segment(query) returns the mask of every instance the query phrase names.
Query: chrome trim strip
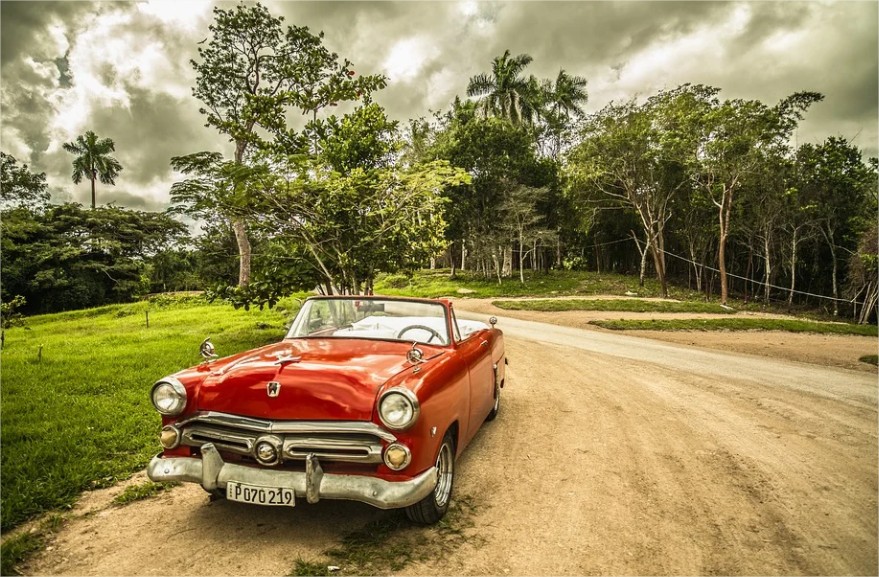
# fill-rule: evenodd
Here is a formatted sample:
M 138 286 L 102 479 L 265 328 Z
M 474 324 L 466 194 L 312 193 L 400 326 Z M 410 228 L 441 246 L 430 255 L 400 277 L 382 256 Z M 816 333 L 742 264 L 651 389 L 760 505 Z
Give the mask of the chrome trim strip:
M 201 447 L 204 460 L 190 457 L 173 457 L 165 458 L 160 454 L 152 459 L 147 469 L 148 476 L 153 482 L 176 481 L 198 483 L 208 490 L 226 487 L 227 482 L 232 481 L 266 487 L 281 487 L 293 489 L 297 497 L 310 499 L 338 499 L 360 501 L 382 509 L 402 508 L 416 503 L 432 493 L 437 482 L 437 468 L 432 467 L 408 481 L 392 482 L 369 476 L 331 474 L 321 472 L 317 457 L 311 456 L 311 473 L 265 469 L 225 463 L 212 445 L 208 444 Z
M 397 440 L 395 435 L 374 423 L 365 421 L 272 421 L 234 415 L 219 412 L 208 411 L 197 413 L 186 419 L 179 421 L 174 424 L 180 428 L 195 422 L 238 428 L 265 434 L 306 433 L 359 433 L 372 435 L 388 442 L 393 442 Z

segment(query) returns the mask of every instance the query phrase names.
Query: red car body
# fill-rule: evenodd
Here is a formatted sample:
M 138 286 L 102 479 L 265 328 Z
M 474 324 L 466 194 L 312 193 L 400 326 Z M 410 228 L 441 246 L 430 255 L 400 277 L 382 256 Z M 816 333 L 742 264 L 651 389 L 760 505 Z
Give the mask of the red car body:
M 267 504 L 258 498 L 243 498 L 239 484 L 255 496 L 262 487 L 273 497 L 284 493 L 283 500 L 337 498 L 363 501 L 381 508 L 405 507 L 413 521 L 436 522 L 446 511 L 454 477 L 454 458 L 466 448 L 482 424 L 497 414 L 506 365 L 503 332 L 480 322 L 457 320 L 450 301 L 380 297 L 314 297 L 306 301 L 288 337 L 278 343 L 204 363 L 159 380 L 153 388 L 153 403 L 163 414 L 163 452 L 152 460 L 147 472 L 153 481 L 195 481 L 211 492 L 254 503 Z M 428 313 L 424 316 L 395 315 L 393 311 Z M 409 419 L 402 428 L 393 419 Z

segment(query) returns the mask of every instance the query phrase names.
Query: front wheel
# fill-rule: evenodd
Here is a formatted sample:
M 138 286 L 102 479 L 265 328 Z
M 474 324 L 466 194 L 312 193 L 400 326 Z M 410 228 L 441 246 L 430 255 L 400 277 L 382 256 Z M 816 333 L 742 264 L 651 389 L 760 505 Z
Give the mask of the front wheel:
M 436 462 L 437 476 L 437 483 L 432 493 L 420 501 L 405 508 L 406 514 L 411 521 L 422 524 L 433 524 L 439 521 L 446 513 L 449 507 L 454 482 L 455 464 L 455 448 L 452 436 L 450 432 L 445 435 L 439 450 Z

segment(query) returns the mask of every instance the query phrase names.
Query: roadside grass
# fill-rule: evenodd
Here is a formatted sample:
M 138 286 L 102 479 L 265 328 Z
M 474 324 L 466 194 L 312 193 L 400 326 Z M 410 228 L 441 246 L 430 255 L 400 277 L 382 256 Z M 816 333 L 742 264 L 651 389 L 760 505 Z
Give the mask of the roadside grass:
M 156 483 L 148 480 L 141 483 L 128 486 L 118 495 L 113 500 L 114 504 L 122 506 L 138 501 L 147 499 L 176 486 L 180 486 L 180 482 Z
M 670 331 L 776 331 L 873 336 L 877 336 L 877 326 L 840 323 L 826 323 L 803 320 L 756 318 L 722 318 L 718 319 L 659 319 L 637 320 L 593 320 L 589 324 L 612 330 L 647 330 Z
M 456 271 L 456 276 L 451 278 L 449 269 L 421 270 L 410 274 L 381 275 L 375 280 L 375 294 L 423 297 L 429 298 L 448 297 L 485 298 L 527 296 L 542 296 L 593 295 L 598 294 L 621 295 L 632 293 L 642 297 L 654 297 L 660 295 L 660 287 L 655 280 L 647 279 L 644 287 L 638 287 L 638 278 L 619 274 L 573 271 L 525 272 L 525 285 L 520 282 L 518 276 L 507 278 L 499 285 L 496 278 L 486 277 L 473 271 Z M 700 294 L 681 289 L 673 288 L 675 298 L 697 298 Z
M 46 510 L 71 507 L 82 490 L 108 486 L 140 469 L 159 451 L 160 419 L 148 399 L 150 387 L 158 378 L 200 362 L 197 345 L 210 335 L 221 357 L 279 340 L 298 305 L 293 297 L 272 310 L 237 310 L 226 304 L 208 304 L 201 299 L 186 299 L 179 303 L 167 298 L 162 302 L 140 302 L 26 318 L 27 326 L 7 329 L 2 355 L 2 392 L 0 396 L 3 488 L 0 498 L 2 521 L 0 528 L 5 531 Z M 145 323 L 149 312 L 149 329 Z
M 45 546 L 52 533 L 58 530 L 64 522 L 64 518 L 59 514 L 48 515 L 37 527 L 29 531 L 25 531 L 4 540 L 0 546 L 0 575 L 7 576 L 15 576 L 20 575 L 16 567 Z
M 623 299 L 605 299 L 595 300 L 577 299 L 498 301 L 491 302 L 494 306 L 507 310 L 518 310 L 552 312 L 565 311 L 611 311 L 673 313 L 701 313 L 734 314 L 737 310 L 715 303 L 691 302 L 650 301 L 641 299 L 627 298 Z
M 467 542 L 476 542 L 483 538 L 467 530 L 475 527 L 472 518 L 476 509 L 473 499 L 466 495 L 456 495 L 445 517 L 434 526 L 422 526 L 411 523 L 402 511 L 389 512 L 382 518 L 344 536 L 340 544 L 322 552 L 323 559 L 314 560 L 297 559 L 290 576 L 360 575 L 374 575 L 402 571 L 412 562 L 424 561 L 434 558 L 440 558 Z
M 879 366 L 879 355 L 866 355 L 859 358 L 859 361 L 862 362 L 874 365 L 875 366 Z

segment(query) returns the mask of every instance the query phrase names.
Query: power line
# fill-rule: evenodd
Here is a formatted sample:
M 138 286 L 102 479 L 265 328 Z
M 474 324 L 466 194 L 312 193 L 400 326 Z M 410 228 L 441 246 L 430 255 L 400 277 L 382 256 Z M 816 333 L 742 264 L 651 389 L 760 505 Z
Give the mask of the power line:
M 850 303 L 855 303 L 854 299 L 850 300 L 796 290 L 793 293 L 827 300 Z M 662 249 L 662 253 L 686 262 L 690 264 L 693 264 L 715 272 L 721 272 L 720 270 L 702 263 L 698 263 L 689 259 Z M 765 282 L 752 279 L 727 272 L 728 276 L 763 286 L 767 286 Z M 790 288 L 769 284 L 770 287 L 776 289 L 789 293 L 792 292 Z

